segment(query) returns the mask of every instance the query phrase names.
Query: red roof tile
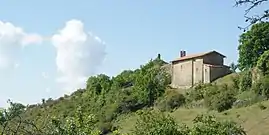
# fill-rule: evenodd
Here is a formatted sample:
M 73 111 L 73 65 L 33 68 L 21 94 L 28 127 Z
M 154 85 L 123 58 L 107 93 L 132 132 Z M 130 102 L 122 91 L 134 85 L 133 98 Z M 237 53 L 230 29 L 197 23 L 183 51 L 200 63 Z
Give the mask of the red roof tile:
M 204 56 L 212 53 L 216 53 L 224 57 L 227 57 L 222 54 L 216 51 L 211 51 L 209 52 L 195 54 L 187 55 L 183 57 L 177 58 L 171 62 L 179 61 L 188 60 L 186 59 L 191 59 Z

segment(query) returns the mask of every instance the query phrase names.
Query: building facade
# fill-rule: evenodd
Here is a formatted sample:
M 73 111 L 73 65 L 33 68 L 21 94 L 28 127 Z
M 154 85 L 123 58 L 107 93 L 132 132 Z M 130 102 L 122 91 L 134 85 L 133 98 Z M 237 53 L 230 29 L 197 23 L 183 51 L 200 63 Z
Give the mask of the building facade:
M 223 55 L 218 52 L 214 51 L 203 53 L 190 55 L 186 55 L 186 51 L 181 51 L 180 53 L 180 57 L 172 61 L 171 65 L 171 69 L 172 79 L 171 86 L 175 88 L 186 88 L 194 86 L 195 84 L 202 83 L 209 83 L 217 79 L 226 75 L 230 74 L 231 72 L 228 66 L 224 65 L 224 58 L 227 57 Z

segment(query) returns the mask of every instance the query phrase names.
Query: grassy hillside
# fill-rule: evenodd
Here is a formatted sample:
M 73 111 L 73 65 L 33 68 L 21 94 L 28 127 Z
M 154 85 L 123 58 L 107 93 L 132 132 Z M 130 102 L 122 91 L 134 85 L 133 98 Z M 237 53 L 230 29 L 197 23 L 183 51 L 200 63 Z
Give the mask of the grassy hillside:
M 213 114 L 222 120 L 233 120 L 242 125 L 249 135 L 258 135 L 269 134 L 268 125 L 265 121 L 259 122 L 267 117 L 269 104 L 267 100 L 269 96 L 269 88 L 268 81 L 269 77 L 263 78 L 252 86 L 250 72 L 246 72 L 238 74 L 234 73 L 221 78 L 210 84 L 201 84 L 193 88 L 187 89 L 171 89 L 169 86 L 171 80 L 170 76 L 163 67 L 166 63 L 158 57 L 137 69 L 133 71 L 129 70 L 124 71 L 120 74 L 112 78 L 102 74 L 90 77 L 87 82 L 86 89 L 79 89 L 70 95 L 66 95 L 56 100 L 50 99 L 42 99 L 42 103 L 26 106 L 26 109 L 21 110 L 19 116 L 25 120 L 35 123 L 35 126 L 41 129 L 50 130 L 50 129 L 43 128 L 56 119 L 62 124 L 75 116 L 80 118 L 78 114 L 86 117 L 91 116 L 95 118 L 91 124 L 91 128 L 86 130 L 94 130 L 96 129 L 104 134 L 110 133 L 117 129 L 124 133 L 130 133 L 134 128 L 138 116 L 136 111 L 152 108 L 160 110 L 164 113 L 169 114 L 174 118 L 177 123 L 184 123 L 191 126 L 195 117 L 200 114 Z M 21 104 L 19 106 L 23 108 Z
M 214 115 L 215 115 L 221 119 L 229 120 L 233 120 L 242 125 L 247 132 L 248 135 L 268 135 L 269 133 L 269 101 L 265 101 L 261 103 L 268 108 L 264 109 L 264 110 L 259 107 L 260 103 L 258 103 L 248 107 L 239 108 L 235 108 L 219 113 L 215 111 L 208 111 L 207 109 L 203 108 L 188 109 L 184 108 L 180 108 L 169 114 L 174 117 L 177 122 L 180 123 L 185 123 L 190 125 L 193 119 L 199 114 L 210 113 Z M 127 133 L 132 130 L 134 129 L 134 127 L 136 120 L 138 116 L 134 113 L 124 116 L 123 116 L 118 119 L 118 123 L 122 132 Z

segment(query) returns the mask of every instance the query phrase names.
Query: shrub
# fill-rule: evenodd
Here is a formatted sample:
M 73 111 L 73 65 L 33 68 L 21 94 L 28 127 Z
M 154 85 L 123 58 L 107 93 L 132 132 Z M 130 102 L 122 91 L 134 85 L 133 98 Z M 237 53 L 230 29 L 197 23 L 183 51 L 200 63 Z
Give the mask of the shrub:
M 197 101 L 203 99 L 204 97 L 205 92 L 213 86 L 215 85 L 209 84 L 198 84 L 198 85 L 194 87 L 195 88 L 189 90 L 186 94 L 187 95 L 189 100 L 192 101 Z
M 252 75 L 250 70 L 249 70 L 242 72 L 242 74 L 239 81 L 239 88 L 241 92 L 244 91 L 249 90 L 251 88 L 252 84 Z
M 165 95 L 164 93 L 164 97 L 160 98 L 159 99 L 157 102 L 157 108 L 161 110 L 162 111 L 170 111 L 177 108 L 181 106 L 185 103 L 185 99 L 184 95 L 172 90 L 168 91 L 166 91 Z
M 165 115 L 165 114 L 158 111 L 151 111 L 147 110 L 140 113 L 139 119 L 138 119 L 133 132 L 132 131 L 133 135 L 186 135 L 189 133 L 187 128 L 185 125 L 184 127 L 182 126 L 180 131 L 180 126 L 175 122 L 173 118 L 168 115 Z
M 256 93 L 264 96 L 267 98 L 269 98 L 269 75 L 267 75 L 262 77 L 254 84 L 253 89 Z
M 223 112 L 221 111 L 227 110 L 231 108 L 232 108 L 233 104 L 236 100 L 235 96 L 235 91 L 231 90 L 227 85 L 222 85 L 224 86 L 215 87 L 215 89 L 211 89 L 211 90 L 206 92 L 205 97 L 205 105 L 210 109 L 217 110 L 219 112 Z
M 237 75 L 233 77 L 232 78 L 232 83 L 233 81 L 232 85 L 234 89 L 239 90 L 240 88 L 239 83 L 240 85 L 240 80 L 238 79 L 240 79 L 238 75 Z
M 245 107 L 255 104 L 255 103 L 263 101 L 265 99 L 264 96 L 259 95 L 257 94 L 253 91 L 246 91 L 244 92 L 243 92 L 238 95 L 237 96 L 237 101 L 234 102 L 233 105 L 235 108 Z
M 258 61 L 257 62 L 257 67 L 264 75 L 267 74 L 268 74 L 269 68 L 269 50 L 266 51 L 260 56 Z
M 232 108 L 233 104 L 236 100 L 236 99 L 233 94 L 232 94 L 228 92 L 223 92 L 219 94 L 218 93 L 215 97 L 214 95 L 212 107 L 218 111 L 219 112 L 221 112 L 229 109 Z
M 238 126 L 235 122 L 231 121 L 221 121 L 217 120 L 215 116 L 211 115 L 199 115 L 194 119 L 193 124 L 194 124 L 190 131 L 189 135 L 246 135 L 246 133 L 241 126 Z

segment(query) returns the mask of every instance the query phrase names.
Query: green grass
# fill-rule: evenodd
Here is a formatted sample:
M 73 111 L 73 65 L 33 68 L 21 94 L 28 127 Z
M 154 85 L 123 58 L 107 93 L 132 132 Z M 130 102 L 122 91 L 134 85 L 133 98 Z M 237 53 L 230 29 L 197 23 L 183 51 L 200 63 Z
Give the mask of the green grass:
M 208 113 L 216 115 L 219 119 L 228 120 L 233 120 L 237 122 L 239 124 L 243 126 L 248 135 L 268 135 L 269 133 L 269 101 L 262 102 L 262 104 L 268 108 L 263 110 L 259 107 L 260 102 L 251 106 L 243 108 L 234 108 L 224 112 L 220 113 L 218 113 L 214 111 L 208 111 L 205 109 L 190 109 L 180 108 L 169 114 L 173 116 L 178 123 L 184 123 L 191 126 L 192 120 L 199 114 L 203 114 Z M 118 120 L 119 126 L 121 131 L 125 133 L 130 131 L 135 128 L 134 127 L 138 116 L 134 113 L 123 116 L 119 119 Z M 268 119 L 265 118 L 268 117 Z
M 240 74 L 238 73 L 232 73 L 230 74 L 225 76 L 214 81 L 214 83 L 219 84 L 229 84 L 227 85 L 233 84 L 233 78 L 238 76 Z
M 208 113 L 216 115 L 219 119 L 226 120 L 232 120 L 243 126 L 248 135 L 269 135 L 269 101 L 262 101 L 264 102 L 254 104 L 251 106 L 240 108 L 233 108 L 229 110 L 219 113 L 215 111 L 208 111 L 207 109 L 203 108 L 196 108 L 192 109 L 180 108 L 171 113 L 169 113 L 171 116 L 175 118 L 176 122 L 180 123 L 184 123 L 190 126 L 191 126 L 192 122 L 192 121 L 197 115 L 202 114 L 208 114 Z M 138 117 L 135 113 L 130 113 L 132 114 L 125 115 L 120 117 L 117 122 L 121 132 L 126 133 L 130 132 L 134 128 L 136 121 Z M 219 84 L 226 84 L 230 85 L 234 83 L 233 82 L 232 78 L 237 76 L 239 74 L 237 73 L 233 73 L 231 74 L 216 80 L 214 83 Z M 239 99 L 253 96 L 253 93 L 249 92 L 246 92 L 239 95 Z M 173 89 L 175 90 L 183 94 L 184 94 L 186 90 L 178 89 Z M 261 104 L 267 108 L 263 110 L 258 106 Z

